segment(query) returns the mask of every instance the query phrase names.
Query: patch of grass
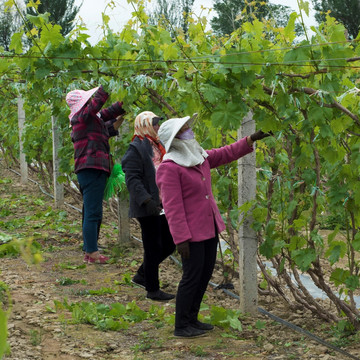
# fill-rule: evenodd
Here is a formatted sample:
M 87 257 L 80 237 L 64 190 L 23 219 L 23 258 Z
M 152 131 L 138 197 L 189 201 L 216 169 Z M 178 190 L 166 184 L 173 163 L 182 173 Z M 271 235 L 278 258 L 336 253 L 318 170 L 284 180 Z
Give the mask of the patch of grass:
M 21 218 L 17 219 L 13 219 L 6 221 L 0 221 L 0 227 L 7 230 L 15 230 L 21 228 L 25 222 L 25 219 Z
M 212 345 L 212 348 L 215 349 L 221 349 L 225 347 L 226 345 L 224 344 L 224 340 L 222 339 L 217 339 L 216 342 L 216 344 Z
M 80 290 L 76 292 L 76 295 L 84 296 L 85 295 L 94 295 L 101 296 L 109 294 L 115 294 L 119 292 L 115 289 L 103 287 L 98 290 Z
M 1 232 L 0 233 L 0 243 L 2 243 L 2 244 L 10 242 L 12 240 L 12 236 L 9 235 L 5 233 Z
M 87 284 L 86 280 L 74 280 L 70 278 L 65 277 L 61 277 L 61 278 L 56 280 L 56 284 L 63 286 L 72 285 L 72 284 L 76 284 L 80 283 L 85 285 Z
M 257 320 L 255 324 L 255 328 L 259 330 L 261 330 L 265 328 L 266 327 L 266 323 L 265 321 Z
M 77 265 L 73 265 L 69 263 L 61 263 L 57 265 L 62 269 L 71 270 L 83 269 L 86 268 L 86 264 Z
M 0 245 L 0 257 L 16 257 L 22 254 L 30 259 L 35 255 L 39 254 L 42 248 L 40 244 L 32 238 L 27 239 L 14 239 L 7 243 Z
M 146 332 L 144 332 L 139 335 L 140 339 L 140 342 L 132 347 L 131 346 L 132 351 L 133 349 L 136 355 L 137 354 L 140 352 L 144 352 L 152 347 L 152 343 L 154 342 L 154 339 L 150 337 L 148 333 Z
M 122 274 L 121 280 L 114 280 L 114 285 L 126 285 L 134 287 L 135 287 L 139 286 L 131 282 L 133 274 L 129 272 L 125 272 L 127 273 Z
M 360 333 L 355 330 L 352 324 L 348 321 L 344 319 L 345 320 L 341 320 L 334 326 L 332 326 L 329 332 L 334 339 L 336 339 L 331 343 L 339 348 L 348 346 L 353 343 L 358 343 L 360 339 Z
M 30 330 L 30 334 L 29 332 L 30 338 L 30 342 L 33 346 L 37 346 L 41 344 L 41 342 L 42 336 L 40 331 L 34 330 Z
M 197 357 L 204 357 L 210 354 L 204 350 L 202 346 L 198 345 L 196 346 L 191 346 L 189 351 Z
M 1 179 L 0 180 L 0 184 L 10 184 L 12 183 L 12 179 L 8 178 L 3 178 Z
M 135 301 L 125 304 L 119 303 L 113 303 L 110 305 L 91 302 L 69 303 L 66 299 L 62 302 L 55 300 L 54 299 L 55 309 L 47 308 L 47 312 L 55 312 L 64 317 L 64 313 L 68 311 L 71 313 L 74 324 L 88 324 L 92 325 L 97 329 L 103 331 L 120 331 L 126 329 L 135 324 L 144 321 L 155 321 L 155 317 L 162 313 L 162 310 L 154 309 L 159 306 L 153 305 L 152 312 L 142 310 L 136 303 Z
M 5 304 L 8 302 L 8 293 L 9 289 L 7 284 L 1 281 L 0 282 L 0 303 Z
M 50 245 L 45 249 L 44 250 L 44 251 L 52 253 L 52 252 L 56 252 L 57 251 L 62 250 L 62 248 L 57 246 L 51 245 Z

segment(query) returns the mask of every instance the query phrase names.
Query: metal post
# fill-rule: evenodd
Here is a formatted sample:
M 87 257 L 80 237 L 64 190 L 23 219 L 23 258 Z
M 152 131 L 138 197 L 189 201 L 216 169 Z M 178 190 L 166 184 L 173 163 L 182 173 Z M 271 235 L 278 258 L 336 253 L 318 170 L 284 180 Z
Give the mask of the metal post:
M 52 125 L 52 129 L 53 151 L 53 176 L 54 192 L 55 208 L 61 207 L 64 203 L 64 189 L 63 184 L 58 183 L 58 178 L 60 175 L 59 169 L 59 165 L 58 150 L 60 146 L 60 140 L 59 129 L 57 123 L 57 118 L 51 115 Z
M 127 198 L 126 199 L 122 198 L 121 200 L 118 196 L 118 226 L 119 228 L 118 239 L 121 244 L 124 244 L 130 241 L 130 220 L 128 216 L 129 206 L 129 202 Z
M 129 209 L 129 199 L 126 191 L 126 195 L 122 194 L 117 198 L 118 208 L 118 228 L 119 226 L 118 239 L 120 244 L 125 244 L 130 241 L 130 220 L 128 215 Z M 121 137 L 129 132 L 129 123 L 125 121 L 119 129 L 119 133 L 118 137 L 122 138 Z M 116 159 L 115 162 L 121 163 L 121 159 Z
M 23 184 L 27 183 L 28 179 L 28 165 L 26 161 L 26 157 L 24 152 L 23 149 L 23 141 L 22 139 L 23 131 L 25 123 L 25 112 L 23 107 L 24 103 L 23 99 L 20 96 L 18 99 L 18 116 L 19 138 L 20 159 L 20 163 L 21 183 Z
M 258 305 L 257 274 L 257 241 L 255 231 L 251 228 L 252 220 L 250 217 L 246 217 L 239 229 L 239 250 L 240 248 L 239 259 L 240 287 L 240 310 L 245 313 L 256 314 Z M 256 158 L 255 151 L 238 160 L 238 203 L 241 205 L 246 202 L 255 199 L 256 189 Z M 241 138 L 249 135 L 255 132 L 255 122 L 252 116 L 252 113 L 248 113 L 248 115 L 244 117 L 242 125 L 238 132 L 238 137 Z

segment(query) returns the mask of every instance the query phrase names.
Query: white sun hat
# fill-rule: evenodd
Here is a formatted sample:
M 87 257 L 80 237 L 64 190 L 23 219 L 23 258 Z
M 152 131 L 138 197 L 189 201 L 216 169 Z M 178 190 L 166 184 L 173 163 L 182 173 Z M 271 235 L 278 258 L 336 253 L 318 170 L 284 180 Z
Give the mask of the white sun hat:
M 71 111 L 71 112 L 69 116 L 70 121 L 74 115 L 82 109 L 82 108 L 91 97 L 99 88 L 100 87 L 97 87 L 87 91 L 83 90 L 74 90 L 70 92 L 66 95 L 66 101 Z
M 169 119 L 162 123 L 159 129 L 158 134 L 159 137 L 165 148 L 166 152 L 168 152 L 175 137 L 181 128 L 187 123 L 191 127 L 194 121 L 198 114 L 194 113 L 192 117 L 188 116 L 181 118 L 173 118 Z

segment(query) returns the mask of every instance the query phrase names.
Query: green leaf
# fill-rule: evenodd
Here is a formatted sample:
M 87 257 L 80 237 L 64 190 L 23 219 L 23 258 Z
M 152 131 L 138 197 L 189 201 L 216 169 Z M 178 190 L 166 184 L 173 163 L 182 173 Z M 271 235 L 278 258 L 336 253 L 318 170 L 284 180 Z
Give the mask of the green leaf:
M 299 7 L 300 10 L 304 10 L 305 14 L 306 14 L 308 18 L 309 16 L 310 11 L 309 6 L 309 1 L 304 0 L 300 0 L 298 3 Z
M 270 259 L 273 255 L 274 240 L 270 238 L 267 238 L 259 247 L 259 251 L 261 255 L 263 255 L 268 259 Z
M 60 44 L 64 42 L 64 38 L 61 33 L 61 26 L 54 24 L 56 25 L 47 24 L 47 26 L 42 29 L 41 34 L 41 41 L 45 46 L 46 44 L 50 43 L 55 46 Z
M 284 57 L 284 62 L 290 63 L 297 62 L 307 62 L 311 57 L 310 48 L 301 46 L 306 44 L 302 43 L 299 46 L 294 48 L 286 53 Z
M 284 34 L 287 39 L 291 42 L 293 41 L 296 35 L 295 32 L 295 22 L 298 16 L 299 15 L 295 12 L 294 12 L 290 14 L 290 15 L 288 23 L 284 30 Z
M 255 328 L 259 330 L 261 330 L 265 328 L 266 326 L 266 322 L 261 320 L 257 320 L 255 324 Z
M 300 269 L 300 270 L 305 272 L 306 271 L 310 268 L 312 262 L 315 261 L 317 256 L 315 250 L 310 248 L 306 248 L 308 249 L 304 249 L 294 250 L 291 254 L 292 259 L 294 260 L 296 264 Z
M 331 264 L 332 265 L 336 262 L 346 254 L 346 245 L 344 242 L 340 241 L 332 241 L 329 246 L 328 250 L 326 251 L 325 256 L 327 256 L 328 257 Z
M 227 98 L 228 94 L 225 90 L 215 86 L 213 86 L 209 84 L 205 84 L 201 85 L 200 89 L 203 94 L 204 98 L 208 101 L 213 104 L 217 104 Z
M 228 129 L 238 129 L 247 110 L 246 105 L 241 101 L 236 103 L 234 102 L 223 102 L 218 105 L 213 113 L 212 112 L 211 118 L 212 122 L 215 127 L 221 128 L 225 130 Z
M 328 241 L 329 246 L 331 243 L 335 238 L 339 232 L 339 225 L 337 225 L 334 231 L 328 235 L 327 239 Z
M 112 316 L 119 318 L 120 317 L 126 313 L 126 309 L 125 305 L 124 305 L 120 303 L 115 303 L 111 305 L 111 310 L 109 311 L 109 315 Z
M 340 285 L 345 284 L 346 280 L 350 275 L 350 271 L 348 270 L 344 270 L 340 268 L 336 268 L 331 274 L 330 279 L 334 284 L 335 286 L 339 286 Z
M 162 45 L 164 60 L 166 60 L 177 59 L 178 55 L 178 50 L 175 44 L 166 44 Z
M 234 330 L 242 331 L 242 325 L 240 320 L 236 317 L 230 317 L 229 323 L 231 328 L 236 329 Z
M 352 242 L 352 246 L 355 251 L 360 251 L 360 232 L 357 232 L 355 236 L 353 241 Z
M 354 291 L 360 288 L 360 281 L 359 276 L 355 275 L 352 275 L 348 277 L 345 282 L 346 286 L 351 290 Z
M 227 314 L 226 309 L 216 306 L 212 306 L 211 309 L 211 315 L 210 319 L 212 324 L 217 325 L 222 325 L 222 324 L 226 318 L 227 320 Z
M 23 34 L 21 33 L 14 33 L 11 39 L 10 47 L 9 45 L 10 50 L 15 50 L 13 51 L 17 54 L 21 54 L 23 53 L 23 49 L 22 40 Z
M 267 214 L 268 210 L 265 208 L 261 207 L 257 207 L 253 210 L 252 214 L 255 221 L 261 222 L 265 222 L 265 221 Z
M 287 208 L 287 218 L 289 219 L 293 216 L 293 212 L 296 208 L 298 205 L 298 201 L 296 200 L 292 200 L 292 201 L 288 203 Z

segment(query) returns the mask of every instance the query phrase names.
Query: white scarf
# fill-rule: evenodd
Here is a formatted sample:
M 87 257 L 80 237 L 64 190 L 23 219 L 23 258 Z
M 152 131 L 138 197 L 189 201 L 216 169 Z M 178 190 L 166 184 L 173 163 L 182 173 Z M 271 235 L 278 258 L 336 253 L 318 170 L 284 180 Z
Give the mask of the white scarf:
M 199 144 L 195 139 L 186 140 L 182 140 L 174 138 L 172 142 L 169 150 L 164 156 L 163 160 L 169 159 L 182 166 L 187 167 L 192 167 L 203 163 L 208 156 L 206 152 Z

